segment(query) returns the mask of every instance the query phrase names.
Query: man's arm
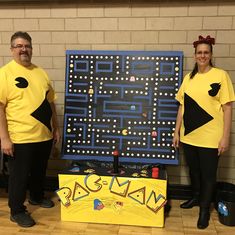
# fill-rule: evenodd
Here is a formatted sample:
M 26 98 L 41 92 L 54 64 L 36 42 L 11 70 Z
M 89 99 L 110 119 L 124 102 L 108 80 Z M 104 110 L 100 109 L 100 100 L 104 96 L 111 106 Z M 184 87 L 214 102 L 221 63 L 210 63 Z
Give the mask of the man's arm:
M 58 123 L 56 110 L 54 102 L 51 102 L 50 104 L 52 112 L 52 121 L 53 135 L 54 143 L 58 143 L 59 142 L 61 137 L 60 134 Z
M 10 138 L 7 126 L 7 123 L 5 111 L 5 107 L 1 102 L 0 105 L 0 130 L 1 148 L 2 152 L 7 155 L 12 156 L 13 156 L 14 150 L 14 146 Z

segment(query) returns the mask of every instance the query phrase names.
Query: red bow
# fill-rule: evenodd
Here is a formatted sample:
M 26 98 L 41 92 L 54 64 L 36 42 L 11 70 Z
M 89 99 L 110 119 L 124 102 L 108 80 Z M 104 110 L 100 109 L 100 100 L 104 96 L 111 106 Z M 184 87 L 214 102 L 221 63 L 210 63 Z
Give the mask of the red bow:
M 200 35 L 199 38 L 199 40 L 193 42 L 193 45 L 195 49 L 197 45 L 202 43 L 211 44 L 209 45 L 214 45 L 215 43 L 215 38 L 210 37 L 210 35 L 208 35 L 205 39 L 204 37 Z

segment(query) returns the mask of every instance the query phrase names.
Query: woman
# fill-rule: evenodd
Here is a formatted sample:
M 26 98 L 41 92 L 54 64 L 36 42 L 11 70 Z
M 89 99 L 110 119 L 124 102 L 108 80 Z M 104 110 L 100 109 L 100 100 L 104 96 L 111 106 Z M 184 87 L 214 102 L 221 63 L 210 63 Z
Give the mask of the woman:
M 205 38 L 199 35 L 199 40 L 193 43 L 195 50 L 195 66 L 192 72 L 186 75 L 176 97 L 180 104 L 179 106 L 174 134 L 173 141 L 173 147 L 178 148 L 181 141 L 183 144 L 183 148 L 186 161 L 189 167 L 189 172 L 193 193 L 193 197 L 189 200 L 183 203 L 180 207 L 186 209 L 199 205 L 200 206 L 199 217 L 197 224 L 198 229 L 205 229 L 209 224 L 210 214 L 209 209 L 216 183 L 216 173 L 218 165 L 219 156 L 228 149 L 229 143 L 230 133 L 232 118 L 232 103 L 235 99 L 233 87 L 228 74 L 223 70 L 213 67 L 211 60 L 212 58 L 212 44 L 214 44 L 214 39 L 209 36 Z

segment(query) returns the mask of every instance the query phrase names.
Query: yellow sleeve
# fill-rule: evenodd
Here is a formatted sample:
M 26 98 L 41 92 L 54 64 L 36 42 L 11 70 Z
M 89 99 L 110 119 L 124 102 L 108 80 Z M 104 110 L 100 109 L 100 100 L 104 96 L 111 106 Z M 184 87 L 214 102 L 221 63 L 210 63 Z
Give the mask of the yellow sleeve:
M 229 76 L 227 72 L 226 71 L 222 71 L 224 72 L 222 76 L 221 85 L 220 93 L 219 97 L 220 101 L 221 104 L 225 104 L 229 102 L 235 101 L 235 96 L 234 92 L 233 85 Z
M 7 102 L 7 82 L 6 78 L 5 73 L 2 68 L 1 70 L 0 68 L 0 103 L 4 104 L 5 106 Z

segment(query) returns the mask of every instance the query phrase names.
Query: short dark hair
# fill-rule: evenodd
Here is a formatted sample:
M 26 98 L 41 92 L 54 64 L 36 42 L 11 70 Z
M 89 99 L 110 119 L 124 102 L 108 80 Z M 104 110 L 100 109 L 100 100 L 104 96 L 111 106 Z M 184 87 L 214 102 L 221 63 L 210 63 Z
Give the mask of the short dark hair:
M 31 46 L 32 44 L 32 39 L 30 35 L 26 32 L 20 31 L 18 31 L 14 33 L 11 37 L 11 46 L 14 46 L 12 45 L 14 40 L 17 38 L 22 38 L 30 42 Z

